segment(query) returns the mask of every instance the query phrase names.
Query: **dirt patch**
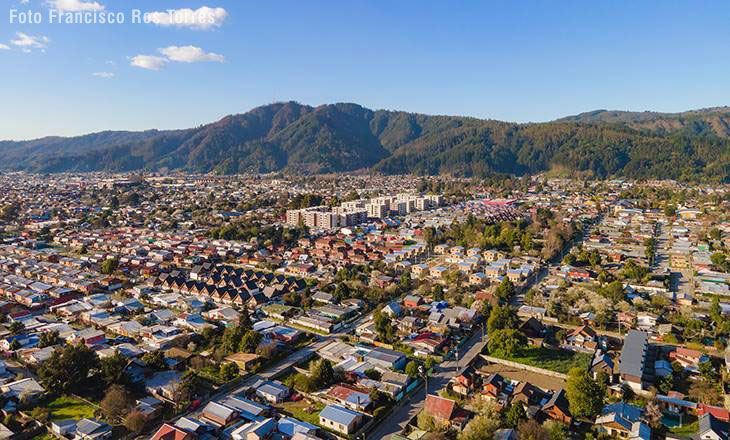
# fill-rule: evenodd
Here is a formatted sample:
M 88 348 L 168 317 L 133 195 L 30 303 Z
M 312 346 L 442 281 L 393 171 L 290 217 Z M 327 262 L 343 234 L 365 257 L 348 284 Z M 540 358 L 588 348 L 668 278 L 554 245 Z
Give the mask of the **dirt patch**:
M 499 364 L 489 364 L 479 368 L 480 372 L 488 374 L 497 373 L 506 378 L 522 382 L 528 382 L 542 389 L 551 390 L 558 390 L 565 387 L 565 381 L 561 379 L 532 372 L 503 365 Z

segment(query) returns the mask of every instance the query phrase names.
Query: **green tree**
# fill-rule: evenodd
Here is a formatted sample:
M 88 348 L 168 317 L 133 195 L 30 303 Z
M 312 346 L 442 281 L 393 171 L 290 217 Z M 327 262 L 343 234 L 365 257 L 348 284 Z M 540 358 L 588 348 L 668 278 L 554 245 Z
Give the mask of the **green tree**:
M 570 370 L 568 376 L 566 386 L 566 393 L 569 403 L 571 414 L 575 417 L 582 417 L 591 419 L 601 412 L 605 395 L 605 387 L 595 381 L 587 370 L 577 367 Z
M 239 372 L 238 365 L 232 362 L 227 362 L 220 365 L 219 374 L 220 379 L 226 382 L 230 381 L 234 379 L 238 376 Z
M 712 228 L 709 232 L 709 237 L 713 239 L 718 241 L 722 239 L 722 233 L 720 229 L 716 228 Z
M 164 356 L 162 352 L 158 350 L 154 351 L 151 351 L 144 354 L 141 359 L 147 366 L 156 370 L 160 371 L 166 369 L 166 365 L 164 360 Z
M 487 328 L 490 334 L 495 331 L 501 329 L 516 328 L 519 322 L 519 320 L 514 310 L 510 306 L 506 305 L 504 306 L 496 306 L 492 308 L 487 324 Z
M 425 369 L 427 370 L 431 370 L 434 366 L 435 362 L 433 357 L 428 355 L 425 361 Z
M 331 363 L 328 359 L 321 359 L 311 363 L 309 377 L 318 390 L 331 385 L 335 380 L 336 375 Z
M 255 353 L 257 348 L 261 342 L 263 338 L 261 334 L 253 330 L 248 330 L 243 336 L 240 343 L 239 350 L 246 353 Z
M 458 434 L 457 439 L 460 440 L 492 440 L 495 432 L 499 427 L 499 418 L 494 416 L 488 415 L 478 414 L 467 424 L 463 431 Z
M 519 355 L 527 346 L 527 338 L 519 331 L 512 329 L 501 329 L 490 333 L 488 344 L 489 353 L 497 357 L 509 357 Z
M 351 292 L 350 294 L 350 290 L 348 286 L 345 282 L 340 282 L 336 287 L 333 295 L 340 301 L 346 299 L 350 298 Z
M 418 366 L 415 361 L 409 361 L 405 368 L 405 374 L 412 378 L 418 377 L 419 373 L 419 369 Z
M 517 427 L 518 437 L 521 440 L 550 440 L 550 434 L 546 429 L 533 419 L 529 420 L 524 420 L 520 421 Z
M 370 379 L 378 381 L 381 379 L 382 375 L 378 370 L 371 368 L 368 369 L 364 371 L 364 375 Z
M 525 409 L 521 403 L 517 402 L 510 405 L 509 406 L 505 413 L 505 426 L 512 428 L 516 428 L 520 422 L 527 419 L 527 415 Z
M 99 369 L 99 359 L 95 351 L 82 344 L 77 345 L 66 345 L 63 349 L 54 351 L 50 358 L 39 365 L 38 374 L 40 379 L 47 391 L 60 395 L 72 393 L 85 394 L 90 390 L 88 386 L 91 372 Z
M 111 356 L 100 359 L 100 366 L 99 371 L 104 384 L 108 387 L 115 384 L 122 385 L 128 385 L 130 382 L 129 377 L 125 370 L 130 361 L 115 349 L 115 353 Z
M 504 301 L 508 301 L 515 293 L 515 289 L 514 285 L 509 278 L 505 276 L 500 284 L 495 291 L 495 295 L 499 298 Z
M 39 342 L 38 344 L 40 348 L 43 348 L 61 344 L 63 340 L 59 337 L 59 333 L 56 331 L 51 331 L 49 332 L 44 332 L 40 334 L 39 338 Z
M 101 273 L 109 275 L 115 272 L 118 267 L 119 263 L 120 262 L 116 259 L 106 259 L 101 265 L 100 269 Z
M 568 436 L 562 423 L 553 420 L 549 420 L 542 426 L 547 430 L 550 440 L 567 440 Z
M 384 342 L 388 343 L 393 341 L 395 333 L 395 330 L 390 317 L 385 313 L 382 312 L 382 308 L 378 308 L 374 313 L 374 321 L 375 329 L 379 339 Z
M 18 335 L 24 332 L 25 331 L 25 327 L 23 323 L 19 321 L 12 321 L 9 326 L 8 329 L 12 335 Z
M 625 299 L 625 293 L 622 281 L 613 281 L 605 287 L 597 289 L 600 294 L 611 301 L 615 304 Z
M 728 263 L 725 254 L 720 252 L 714 252 L 710 257 L 712 263 L 716 269 L 727 273 Z
M 220 348 L 225 355 L 230 354 L 239 351 L 239 347 L 241 346 L 241 342 L 247 330 L 247 328 L 242 325 L 239 325 L 234 327 L 226 329 L 222 337 L 221 341 Z

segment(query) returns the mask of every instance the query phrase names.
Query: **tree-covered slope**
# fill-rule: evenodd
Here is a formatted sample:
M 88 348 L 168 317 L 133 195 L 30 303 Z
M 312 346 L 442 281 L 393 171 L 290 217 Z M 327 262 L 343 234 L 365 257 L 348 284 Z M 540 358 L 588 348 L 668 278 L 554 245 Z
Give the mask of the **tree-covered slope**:
M 546 123 L 520 124 L 464 117 L 435 116 L 383 110 L 373 111 L 354 104 L 337 104 L 314 107 L 289 102 L 262 106 L 245 113 L 226 117 L 214 123 L 186 130 L 131 132 L 105 132 L 72 138 L 50 138 L 21 142 L 0 142 L 1 168 L 7 170 L 25 170 L 43 172 L 81 171 L 181 170 L 192 172 L 240 173 L 249 171 L 328 172 L 368 169 L 381 173 L 450 174 L 465 176 L 484 176 L 492 173 L 527 174 L 556 170 L 570 174 L 579 172 L 598 177 L 621 176 L 625 177 L 730 180 L 730 143 L 726 107 L 675 114 L 596 111 Z

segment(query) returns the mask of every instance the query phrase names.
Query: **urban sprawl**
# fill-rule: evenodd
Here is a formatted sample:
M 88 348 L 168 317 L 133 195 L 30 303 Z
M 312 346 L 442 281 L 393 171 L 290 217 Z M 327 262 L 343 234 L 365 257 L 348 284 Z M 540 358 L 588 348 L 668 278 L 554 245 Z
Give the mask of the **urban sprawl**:
M 690 185 L 672 181 L 572 180 L 544 176 L 487 179 L 333 174 L 312 176 L 260 175 L 225 176 L 199 175 L 23 174 L 0 174 L 0 378 L 1 438 L 86 440 L 147 438 L 155 440 L 358 439 L 460 440 L 679 439 L 727 440 L 730 420 L 730 259 L 730 186 Z

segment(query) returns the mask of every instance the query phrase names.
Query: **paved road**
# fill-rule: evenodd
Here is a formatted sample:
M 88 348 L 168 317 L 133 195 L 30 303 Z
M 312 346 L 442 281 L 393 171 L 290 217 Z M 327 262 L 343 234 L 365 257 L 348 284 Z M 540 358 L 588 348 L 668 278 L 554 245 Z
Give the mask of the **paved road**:
M 392 435 L 401 432 L 412 418 L 418 414 L 424 405 L 426 394 L 426 388 L 422 386 L 412 395 L 404 399 L 379 426 L 379 427 L 367 435 L 367 439 L 371 440 L 384 439 L 390 439 Z M 459 360 L 447 361 L 436 367 L 436 371 L 428 379 L 428 390 L 431 394 L 435 394 L 448 383 L 450 379 L 465 367 L 470 364 L 483 349 L 487 342 L 481 339 L 482 333 L 477 331 L 462 348 Z

